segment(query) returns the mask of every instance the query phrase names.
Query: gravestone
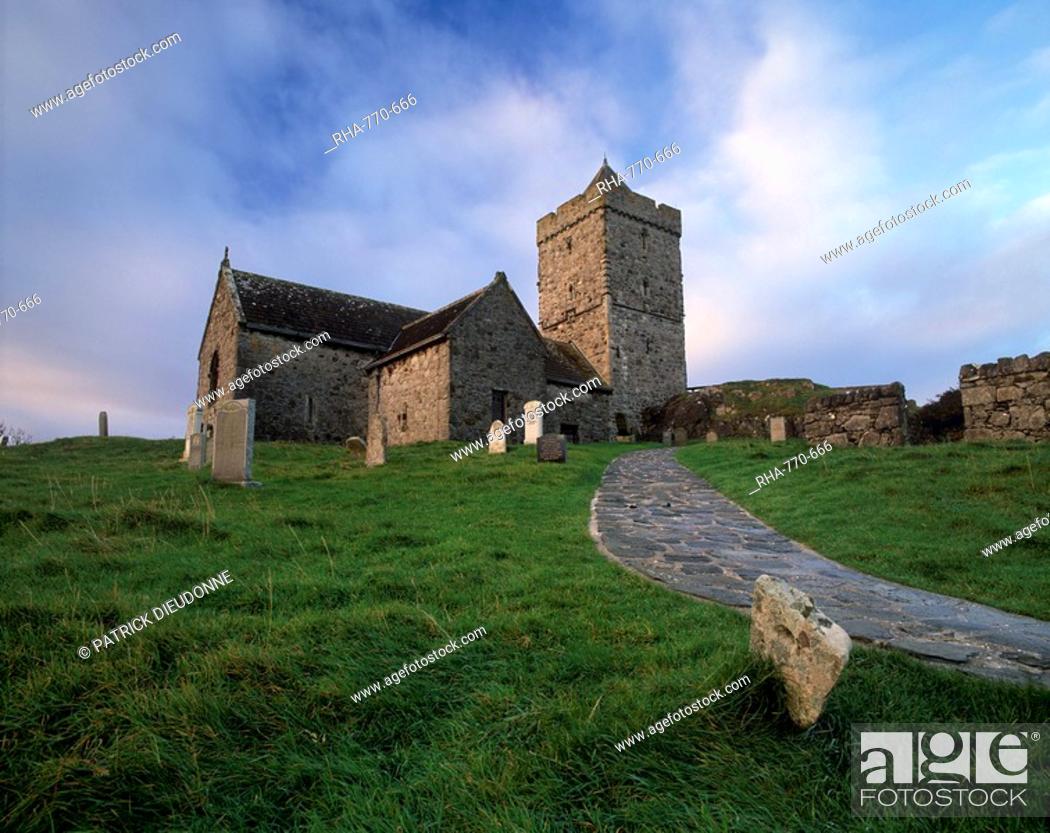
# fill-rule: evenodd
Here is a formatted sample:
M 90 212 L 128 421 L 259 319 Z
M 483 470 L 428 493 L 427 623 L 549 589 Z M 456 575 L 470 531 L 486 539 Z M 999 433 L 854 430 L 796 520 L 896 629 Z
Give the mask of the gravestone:
M 506 453 L 506 437 L 503 433 L 504 427 L 503 421 L 496 420 L 490 424 L 489 433 L 493 438 L 488 447 L 489 454 L 502 454 Z
M 344 447 L 352 458 L 358 460 L 365 460 L 367 452 L 367 443 L 358 436 L 348 437 L 344 442 Z
M 216 407 L 213 438 L 212 477 L 216 481 L 244 485 L 255 485 L 251 476 L 255 414 L 255 399 L 226 400 Z
M 108 416 L 106 411 L 100 411 L 98 418 L 98 423 L 99 437 L 108 437 Z
M 688 438 L 688 430 L 682 427 L 673 428 L 673 445 L 678 446 L 686 445 Z
M 524 405 L 525 425 L 524 445 L 535 445 L 538 439 L 543 433 L 543 415 L 542 404 L 538 401 L 529 401 Z
M 561 434 L 545 434 L 537 439 L 537 462 L 555 462 L 562 463 L 566 462 L 567 456 L 567 442 L 565 436 Z
M 385 464 L 385 450 L 387 438 L 385 421 L 376 409 L 370 409 L 365 462 L 368 467 L 380 466 Z
M 192 436 L 201 431 L 203 422 L 203 411 L 194 404 L 187 409 L 187 420 L 184 449 L 180 460 L 185 461 L 189 458 L 191 440 Z
M 673 431 L 670 429 L 666 429 L 663 433 L 662 437 L 662 441 L 663 445 L 668 446 L 673 445 Z
M 712 430 L 707 432 L 705 439 L 707 443 L 713 443 L 718 441 L 719 438 L 718 433 Z
M 773 442 L 784 442 L 786 439 L 786 419 L 782 416 L 770 417 L 769 427 L 770 433 L 770 440 Z
M 197 470 L 203 468 L 206 463 L 206 455 L 207 435 L 202 429 L 189 437 L 189 446 L 186 459 L 188 469 L 193 470 Z

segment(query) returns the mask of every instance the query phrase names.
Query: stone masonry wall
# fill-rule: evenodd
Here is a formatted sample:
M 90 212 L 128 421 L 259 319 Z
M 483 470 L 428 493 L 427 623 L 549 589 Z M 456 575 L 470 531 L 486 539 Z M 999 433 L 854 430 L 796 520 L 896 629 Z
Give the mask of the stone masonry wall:
M 997 362 L 976 366 L 969 363 L 960 369 L 959 377 L 964 416 L 964 440 L 1007 439 L 1050 440 L 1050 352 L 1043 352 L 1031 358 L 1024 354 L 1015 358 L 1000 358 Z
M 575 344 L 611 386 L 610 429 L 615 432 L 615 413 L 625 414 L 631 432 L 640 430 L 642 410 L 659 405 L 685 390 L 686 374 L 680 246 L 681 212 L 621 186 L 596 197 L 594 188 L 574 197 L 538 221 L 540 328 L 545 335 Z
M 387 443 L 392 446 L 449 439 L 450 377 L 450 344 L 445 340 L 412 353 L 377 370 L 381 374 L 380 411 L 386 422 L 387 430 Z
M 611 402 L 611 394 L 590 391 L 568 402 L 543 416 L 544 433 L 561 433 L 561 425 L 577 425 L 580 442 L 607 442 L 613 439 L 614 434 L 610 432 L 610 424 L 613 419 L 609 409 Z M 570 399 L 574 386 L 548 382 L 545 395 L 539 399 L 543 402 L 553 401 L 559 394 L 563 394 L 566 399 Z M 523 430 L 515 433 L 523 436 Z
M 468 441 L 486 435 L 492 422 L 492 393 L 494 389 L 507 391 L 506 417 L 510 418 L 522 412 L 526 401 L 541 398 L 546 389 L 545 378 L 546 351 L 529 317 L 510 289 L 503 275 L 463 313 L 450 332 L 451 343 L 450 438 Z M 524 436 L 522 431 L 515 435 L 518 442 Z
M 240 329 L 238 311 L 235 304 L 232 275 L 224 274 L 225 270 L 220 270 L 210 313 L 198 357 L 198 383 L 194 399 L 198 399 L 213 391 L 209 379 L 211 360 L 214 353 L 218 352 L 218 380 L 215 388 L 223 387 L 239 375 L 237 368 L 237 354 Z M 204 425 L 213 424 L 215 402 L 205 406 L 204 415 Z M 187 407 L 193 403 L 186 402 Z
M 805 438 L 812 444 L 827 440 L 834 446 L 899 446 L 907 442 L 907 427 L 903 384 L 895 382 L 888 385 L 858 387 L 811 399 L 806 405 L 804 420 Z
M 364 367 L 376 355 L 368 351 L 334 345 L 330 342 L 324 342 L 307 350 L 301 346 L 310 336 L 299 339 L 252 331 L 240 333 L 237 375 L 263 364 L 299 344 L 302 354 L 276 366 L 235 393 L 237 398 L 256 398 L 255 438 L 259 440 L 281 439 L 305 442 L 340 442 L 352 435 L 364 437 L 367 429 L 367 388 Z

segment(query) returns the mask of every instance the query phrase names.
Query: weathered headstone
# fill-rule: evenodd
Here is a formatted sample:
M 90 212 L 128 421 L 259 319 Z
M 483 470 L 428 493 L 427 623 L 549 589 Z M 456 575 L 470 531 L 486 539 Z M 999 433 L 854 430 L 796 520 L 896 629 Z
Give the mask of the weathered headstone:
M 212 476 L 215 481 L 245 485 L 252 485 L 251 469 L 252 463 L 255 414 L 255 399 L 226 400 L 216 407 L 213 440 Z
M 492 441 L 489 443 L 488 450 L 490 454 L 501 454 L 506 453 L 506 437 L 504 434 L 504 426 L 503 422 L 499 420 L 495 420 L 490 426 L 489 433 L 492 437 Z
M 712 431 L 708 431 L 705 437 L 705 441 L 708 443 L 713 443 L 718 441 L 719 437 L 716 431 L 710 430 Z
M 789 715 L 795 724 L 802 728 L 809 728 L 819 718 L 829 694 L 850 657 L 851 641 L 847 633 L 818 609 L 809 595 L 782 581 L 766 574 L 756 580 L 753 594 L 750 639 L 750 651 L 772 662 L 784 684 Z
M 786 439 L 786 419 L 782 416 L 775 416 L 770 418 L 769 424 L 770 438 L 771 442 L 784 442 Z
M 187 452 L 187 456 L 186 460 L 188 469 L 193 470 L 197 470 L 203 468 L 206 463 L 206 457 L 207 435 L 202 429 L 189 437 L 190 446 Z
M 663 445 L 668 446 L 673 445 L 673 433 L 672 429 L 666 429 L 663 433 L 662 437 L 662 441 Z
M 365 460 L 367 453 L 367 443 L 361 438 L 357 436 L 347 438 L 344 442 L 344 447 L 352 458 L 359 460 Z
M 0 438 L 0 447 L 4 447 L 8 446 L 9 440 L 9 436 L 5 435 Z
M 195 405 L 191 405 L 187 410 L 187 420 L 184 449 L 180 461 L 185 461 L 189 458 L 190 450 L 191 438 L 197 433 L 201 431 L 203 423 L 203 410 Z
M 379 413 L 378 409 L 372 408 L 369 415 L 366 454 L 365 460 L 368 467 L 380 466 L 385 464 L 385 450 L 387 437 L 385 421 Z
M 532 445 L 536 444 L 537 440 L 543 433 L 543 416 L 542 403 L 536 400 L 525 403 L 524 409 L 525 423 L 524 445 Z
M 108 416 L 106 411 L 99 412 L 98 421 L 99 437 L 108 437 Z
M 686 445 L 688 440 L 688 432 L 686 428 L 682 427 L 677 427 L 673 429 L 673 445 L 678 446 Z
M 565 436 L 561 434 L 545 434 L 537 439 L 537 462 L 557 462 L 562 463 L 566 462 L 567 456 L 567 442 Z

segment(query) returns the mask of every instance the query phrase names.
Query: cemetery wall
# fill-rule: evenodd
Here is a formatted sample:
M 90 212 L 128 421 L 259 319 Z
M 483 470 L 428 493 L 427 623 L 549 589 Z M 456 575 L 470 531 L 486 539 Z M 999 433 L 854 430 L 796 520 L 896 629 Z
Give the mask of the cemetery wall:
M 1007 439 L 1050 440 L 1050 352 L 1044 352 L 1030 358 L 1026 355 L 1010 358 L 1001 358 L 997 362 L 980 365 L 966 364 L 960 369 L 959 377 L 964 419 L 964 440 Z
M 275 367 L 236 392 L 236 399 L 251 398 L 256 399 L 255 438 L 261 440 L 284 440 L 314 442 L 340 442 L 353 435 L 364 436 L 367 429 L 367 388 L 364 366 L 374 358 L 374 353 L 324 342 Z M 297 346 L 302 346 L 303 339 L 297 336 L 294 340 L 273 334 L 242 330 L 240 334 L 236 376 L 252 369 Z
M 376 370 L 381 379 L 379 407 L 387 427 L 387 444 L 392 446 L 449 439 L 450 347 L 447 340 L 409 354 Z
M 886 385 L 858 387 L 811 399 L 807 402 L 804 417 L 804 435 L 811 444 L 827 440 L 834 446 L 894 446 L 906 444 L 907 426 L 903 385 L 897 382 Z

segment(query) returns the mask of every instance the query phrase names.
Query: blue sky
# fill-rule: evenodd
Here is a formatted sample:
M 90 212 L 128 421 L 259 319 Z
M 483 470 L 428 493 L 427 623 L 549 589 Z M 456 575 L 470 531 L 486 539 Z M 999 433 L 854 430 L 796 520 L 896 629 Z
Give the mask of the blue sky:
M 0 418 L 40 439 L 94 433 L 98 410 L 108 410 L 111 433 L 152 437 L 180 436 L 195 391 L 196 354 L 225 244 L 234 267 L 410 306 L 435 308 L 479 287 L 501 269 L 535 317 L 535 221 L 586 186 L 605 154 L 618 170 L 674 141 L 683 152 L 631 182 L 635 189 L 682 210 L 689 384 L 745 378 L 805 376 L 832 386 L 902 381 L 920 403 L 957 382 L 959 365 L 1050 349 L 1050 6 L 1039 3 L 636 3 L 149 2 L 3 4 L 0 307 L 38 293 L 43 304 L 0 326 Z M 93 73 L 176 31 L 183 42 L 36 119 L 29 109 Z M 963 178 L 972 189 L 826 265 L 820 255 Z M 411 91 L 419 104 L 328 155 L 331 133 Z

